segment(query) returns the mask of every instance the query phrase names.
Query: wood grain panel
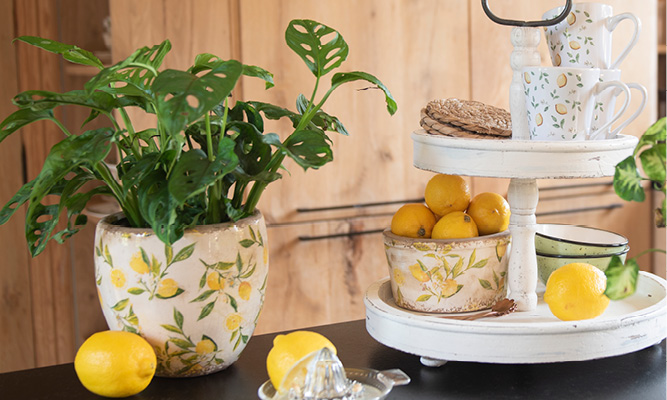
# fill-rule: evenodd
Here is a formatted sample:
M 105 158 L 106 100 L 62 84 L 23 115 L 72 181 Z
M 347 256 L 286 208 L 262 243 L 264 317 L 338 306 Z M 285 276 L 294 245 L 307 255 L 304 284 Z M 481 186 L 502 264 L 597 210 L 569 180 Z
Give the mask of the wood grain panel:
M 31 368 L 35 366 L 35 349 L 33 338 L 32 306 L 28 252 L 24 237 L 24 209 L 18 209 L 12 220 L 0 228 L 0 250 L 3 255 L 3 261 L 0 265 L 0 319 L 0 341 L 3 345 L 0 354 L 0 372 Z M 3 141 L 0 147 L 0 168 L 3 172 L 14 171 L 14 173 L 5 173 L 0 181 L 0 201 L 4 205 L 23 184 L 22 169 L 23 162 L 21 136 L 13 135 Z M 0 51 L 4 56 L 0 58 L 0 69 L 6 77 L 15 77 L 17 72 L 16 63 L 16 47 L 11 44 L 14 34 L 14 11 L 13 2 L 0 2 Z M 0 87 L 0 118 L 3 119 L 16 110 L 9 100 L 19 91 L 16 79 L 6 79 Z
M 378 217 L 369 217 L 330 221 L 323 221 L 305 224 L 300 223 L 269 226 L 270 270 L 264 307 L 255 333 L 263 333 L 363 318 L 365 314 L 363 299 L 366 289 L 374 282 L 388 274 L 382 238 L 380 233 L 309 241 L 299 240 L 300 236 L 317 237 L 384 228 L 389 225 L 390 216 Z
M 30 259 L 31 287 L 32 292 L 35 357 L 35 366 L 42 366 L 71 361 L 75 350 L 74 337 L 74 309 L 71 295 L 72 291 L 72 277 L 69 248 L 51 243 L 39 257 Z M 37 89 L 56 91 L 60 91 L 60 60 L 58 56 L 18 43 L 17 48 L 19 71 L 19 90 Z M 15 1 L 16 19 L 16 35 L 34 35 L 58 39 L 57 12 L 56 3 L 44 0 Z M 27 179 L 34 179 L 40 171 L 44 159 L 52 146 L 63 138 L 63 134 L 53 124 L 39 123 L 23 128 L 22 135 L 26 157 L 26 171 Z
M 332 133 L 334 162 L 317 171 L 304 172 L 291 161 L 284 162 L 290 172 L 280 181 L 270 185 L 259 205 L 269 221 L 280 222 L 300 220 L 294 209 L 301 207 L 316 207 L 421 197 L 426 183 L 431 174 L 412 167 L 412 142 L 409 134 L 419 126 L 419 111 L 430 100 L 443 97 L 469 97 L 468 58 L 467 1 L 319 1 L 269 1 L 254 0 L 241 2 L 241 38 L 243 63 L 263 66 L 275 74 L 276 87 L 266 91 L 258 80 L 245 80 L 243 97 L 282 105 L 292 109 L 299 92 L 310 96 L 314 83 L 314 77 L 299 58 L 284 44 L 284 32 L 291 18 L 313 19 L 338 29 L 349 45 L 351 52 L 339 71 L 363 70 L 374 74 L 391 90 L 399 105 L 398 113 L 391 118 L 386 112 L 383 96 L 379 92 L 358 90 L 370 86 L 365 83 L 352 83 L 339 88 L 330 98 L 325 110 L 341 119 L 350 133 L 349 138 Z M 328 88 L 331 76 L 325 76 L 320 85 L 321 93 Z M 273 127 L 282 138 L 286 137 L 288 130 L 283 126 Z

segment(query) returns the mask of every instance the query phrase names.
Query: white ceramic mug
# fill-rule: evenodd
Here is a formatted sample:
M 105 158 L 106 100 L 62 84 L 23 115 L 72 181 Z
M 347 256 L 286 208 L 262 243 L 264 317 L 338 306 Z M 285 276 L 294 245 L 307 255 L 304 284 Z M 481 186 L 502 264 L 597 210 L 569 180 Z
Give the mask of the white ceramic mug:
M 636 44 L 641 28 L 641 23 L 633 13 L 624 13 L 614 16 L 612 6 L 599 3 L 577 3 L 572 5 L 572 9 L 565 20 L 553 26 L 545 27 L 546 40 L 554 66 L 614 69 L 624 60 L 630 51 Z M 629 42 L 618 57 L 612 63 L 611 59 L 612 47 L 612 33 L 622 20 L 631 20 L 634 24 L 634 30 Z M 553 18 L 562 12 L 563 6 L 546 12 L 543 16 L 544 20 Z
M 523 67 L 522 74 L 527 111 L 528 124 L 531 140 L 557 141 L 586 140 L 596 136 L 601 132 L 605 132 L 626 110 L 629 102 L 629 89 L 623 82 L 617 81 L 600 82 L 601 69 L 591 68 L 540 67 Z M 615 112 L 607 122 L 595 130 L 591 130 L 593 115 L 597 98 L 602 94 L 613 89 L 623 91 L 626 95 L 623 104 L 619 110 Z
M 592 131 L 597 131 L 597 134 L 589 139 L 610 139 L 614 138 L 635 119 L 639 116 L 645 107 L 647 98 L 647 90 L 643 85 L 636 83 L 626 83 L 627 87 L 638 91 L 641 97 L 639 107 L 620 124 L 616 128 L 608 127 L 604 132 L 596 128 L 605 124 L 613 117 L 616 103 L 616 98 L 623 92 L 620 90 L 608 90 L 601 93 L 596 99 L 596 103 L 594 108 L 593 117 L 591 128 Z M 600 77 L 600 82 L 620 81 L 621 75 L 621 71 L 617 69 L 612 69 L 608 70 L 601 70 Z

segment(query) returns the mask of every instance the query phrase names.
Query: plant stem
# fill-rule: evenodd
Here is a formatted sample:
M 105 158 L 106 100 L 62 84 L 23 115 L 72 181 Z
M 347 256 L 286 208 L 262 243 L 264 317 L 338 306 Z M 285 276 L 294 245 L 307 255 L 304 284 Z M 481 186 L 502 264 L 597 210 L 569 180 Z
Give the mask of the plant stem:
M 215 160 L 215 155 L 213 152 L 212 136 L 211 132 L 210 121 L 210 114 L 207 112 L 205 115 L 205 126 L 206 130 L 207 146 L 208 160 L 212 162 L 213 161 Z
M 71 136 L 71 134 L 68 130 L 59 120 L 54 118 L 53 120 L 56 124 L 63 132 L 66 136 Z
M 141 158 L 142 151 L 140 146 L 136 137 L 136 132 L 135 132 L 131 121 L 128 114 L 124 108 L 118 108 L 124 123 L 130 139 L 130 148 L 134 155 L 137 160 Z
M 661 249 L 654 248 L 650 248 L 641 252 L 634 257 L 634 259 L 636 259 L 648 253 L 652 252 L 656 252 L 667 253 L 665 250 Z
M 142 221 L 143 221 L 138 210 L 138 206 L 132 201 L 125 201 L 134 198 L 134 196 L 124 196 L 123 191 L 104 162 L 100 162 L 95 165 L 95 169 L 98 173 L 104 182 L 108 185 L 130 223 L 134 227 L 140 227 L 143 225 Z

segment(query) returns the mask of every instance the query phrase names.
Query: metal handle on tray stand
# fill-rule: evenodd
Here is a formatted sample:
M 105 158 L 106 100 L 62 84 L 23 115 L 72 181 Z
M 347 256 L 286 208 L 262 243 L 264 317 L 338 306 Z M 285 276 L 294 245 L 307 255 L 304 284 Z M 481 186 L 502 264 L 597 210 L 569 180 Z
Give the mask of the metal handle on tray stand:
M 520 179 L 512 178 L 508 190 L 508 197 L 511 211 L 510 230 L 512 235 L 508 271 L 508 283 L 512 298 L 516 301 L 519 311 L 530 311 L 537 307 L 536 285 L 537 281 L 537 265 L 534 240 L 536 228 L 536 218 L 535 213 L 538 200 L 538 189 L 535 179 Z M 488 0 L 482 0 L 482 6 L 486 14 L 493 22 L 503 25 L 514 26 L 511 33 L 511 41 L 514 47 L 509 60 L 513 73 L 509 96 L 513 140 L 530 140 L 521 72 L 522 68 L 528 66 L 538 66 L 542 63 L 537 49 L 541 33 L 537 27 L 554 25 L 564 20 L 571 10 L 573 0 L 567 0 L 563 11 L 556 17 L 549 20 L 533 21 L 521 21 L 501 19 L 492 13 L 488 7 Z

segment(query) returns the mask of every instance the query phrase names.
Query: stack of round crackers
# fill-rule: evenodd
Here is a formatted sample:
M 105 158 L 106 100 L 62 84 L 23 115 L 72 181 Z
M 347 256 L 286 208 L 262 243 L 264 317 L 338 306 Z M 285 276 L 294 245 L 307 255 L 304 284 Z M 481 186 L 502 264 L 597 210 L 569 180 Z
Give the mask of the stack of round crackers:
M 458 137 L 489 139 L 507 139 L 511 137 L 512 131 L 510 113 L 506 110 L 475 101 L 470 101 L 451 98 L 430 101 L 421 111 L 421 117 L 420 124 L 427 133 Z

